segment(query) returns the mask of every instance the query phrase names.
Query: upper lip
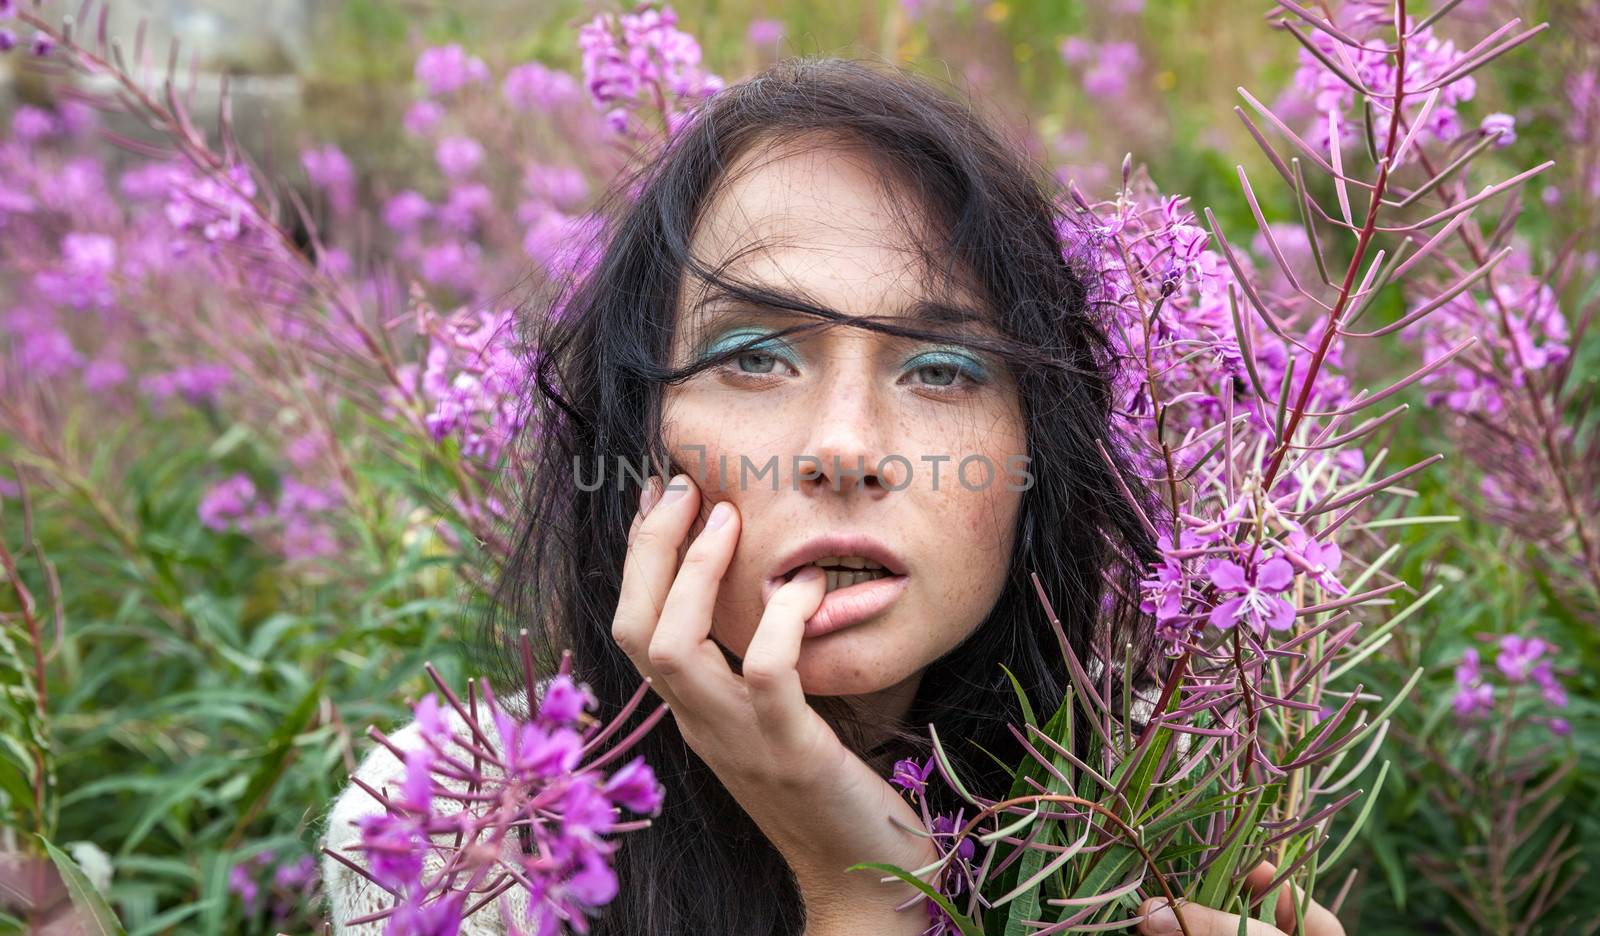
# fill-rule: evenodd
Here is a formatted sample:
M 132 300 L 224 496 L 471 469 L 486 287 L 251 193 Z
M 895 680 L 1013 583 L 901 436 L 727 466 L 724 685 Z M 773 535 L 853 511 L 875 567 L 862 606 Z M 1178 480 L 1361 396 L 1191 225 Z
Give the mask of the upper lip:
M 809 539 L 785 555 L 778 564 L 772 575 L 772 579 L 780 579 L 792 570 L 822 558 L 855 556 L 873 560 L 894 575 L 906 575 L 905 563 L 895 551 L 872 536 L 862 533 L 831 533 Z

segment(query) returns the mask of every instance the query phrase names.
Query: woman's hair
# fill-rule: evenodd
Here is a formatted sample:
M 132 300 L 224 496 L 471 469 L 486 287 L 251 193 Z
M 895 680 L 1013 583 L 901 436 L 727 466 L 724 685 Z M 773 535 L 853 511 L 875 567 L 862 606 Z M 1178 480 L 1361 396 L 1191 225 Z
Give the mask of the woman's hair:
M 1069 224 L 1049 193 L 1045 175 L 971 111 L 930 82 L 889 67 L 838 59 L 786 60 L 713 96 L 658 156 L 614 192 L 595 265 L 544 314 L 530 317 L 534 372 L 518 523 L 485 627 L 491 666 L 509 675 L 518 629 L 528 628 L 548 668 L 565 648 L 573 651 L 574 675 L 594 689 L 601 719 L 610 719 L 641 683 L 639 673 L 610 636 L 639 484 L 614 480 L 584 491 L 600 460 L 674 470 L 661 442 L 662 390 L 741 353 L 737 348 L 678 369 L 669 368 L 678 295 L 690 276 L 730 295 L 818 318 L 797 328 L 829 327 L 840 314 L 728 278 L 690 255 L 691 232 L 736 157 L 813 135 L 853 147 L 881 169 L 885 185 L 911 206 L 927 268 L 942 285 L 965 284 L 984 299 L 1000 340 L 963 339 L 1007 362 L 1019 392 L 1034 483 L 1022 495 L 1006 581 L 996 604 L 967 640 L 926 669 L 903 728 L 868 750 L 862 715 L 843 698 L 810 699 L 853 749 L 876 765 L 927 753 L 927 725 L 934 722 L 965 783 L 985 796 L 1005 795 L 1012 780 L 984 750 L 1014 766 L 1023 754 L 1007 727 L 1023 718 L 1002 664 L 1014 674 L 1044 717 L 1061 704 L 1068 670 L 1029 573 L 1037 576 L 1079 658 L 1090 659 L 1096 647 L 1134 645 L 1140 661 L 1148 658 L 1135 616 L 1138 571 L 1153 550 L 1125 491 L 1105 452 L 1121 457 L 1111 426 L 1114 357 L 1083 277 L 1062 243 Z M 622 891 L 594 923 L 600 936 L 676 933 L 799 934 L 804 924 L 801 898 L 786 863 L 682 737 L 669 715 L 637 745 L 666 788 L 665 806 L 650 828 L 623 836 L 615 860 Z M 849 323 L 897 335 L 951 337 L 874 318 Z M 930 798 L 953 813 L 956 804 L 930 782 Z

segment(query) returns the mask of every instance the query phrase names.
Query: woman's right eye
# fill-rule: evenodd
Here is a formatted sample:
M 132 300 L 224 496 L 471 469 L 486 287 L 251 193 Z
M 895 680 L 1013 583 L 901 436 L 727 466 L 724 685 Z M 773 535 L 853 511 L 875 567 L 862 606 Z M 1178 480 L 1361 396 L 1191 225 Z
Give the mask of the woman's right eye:
M 792 350 L 779 339 L 768 342 L 762 342 L 747 349 L 723 365 L 732 368 L 736 374 L 761 375 L 775 373 L 779 360 L 793 367 L 798 366 L 793 357 Z M 725 334 L 705 348 L 704 356 L 709 357 L 734 349 L 767 333 L 755 331 L 742 331 Z

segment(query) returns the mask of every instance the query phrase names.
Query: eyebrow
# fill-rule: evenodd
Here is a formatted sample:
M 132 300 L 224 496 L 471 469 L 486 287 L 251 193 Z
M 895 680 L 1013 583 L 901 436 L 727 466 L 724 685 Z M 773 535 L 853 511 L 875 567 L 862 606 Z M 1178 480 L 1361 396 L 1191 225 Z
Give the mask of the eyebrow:
M 992 316 L 984 310 L 968 304 L 929 297 L 918 297 L 900 308 L 900 316 L 926 325 L 963 327 L 970 326 L 993 326 Z M 712 307 L 723 306 L 735 309 L 791 315 L 804 314 L 792 308 L 770 302 L 748 299 L 714 286 L 689 309 L 695 316 Z M 790 292 L 763 282 L 760 286 L 795 307 L 822 306 L 803 294 Z

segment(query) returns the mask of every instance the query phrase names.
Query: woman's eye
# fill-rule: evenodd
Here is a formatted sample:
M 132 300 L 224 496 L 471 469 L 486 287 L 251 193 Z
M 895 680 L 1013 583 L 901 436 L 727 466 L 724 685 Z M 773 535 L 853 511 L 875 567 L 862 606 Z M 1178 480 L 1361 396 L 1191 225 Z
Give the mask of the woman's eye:
M 788 348 L 779 340 L 761 343 L 745 350 L 729 361 L 726 366 L 731 366 L 737 373 L 757 375 L 774 373 L 778 368 L 780 361 L 795 366 L 790 356 L 784 353 Z M 711 357 L 739 347 L 764 333 L 745 331 L 724 335 L 707 347 L 704 356 Z
M 945 352 L 920 355 L 906 364 L 911 372 L 920 376 L 920 381 L 924 386 L 948 388 L 958 386 L 963 380 L 981 384 L 988 380 L 987 370 L 975 359 L 965 354 Z
M 749 373 L 770 373 L 776 367 L 777 359 L 775 355 L 757 351 L 749 351 L 734 359 L 739 363 L 741 371 Z

